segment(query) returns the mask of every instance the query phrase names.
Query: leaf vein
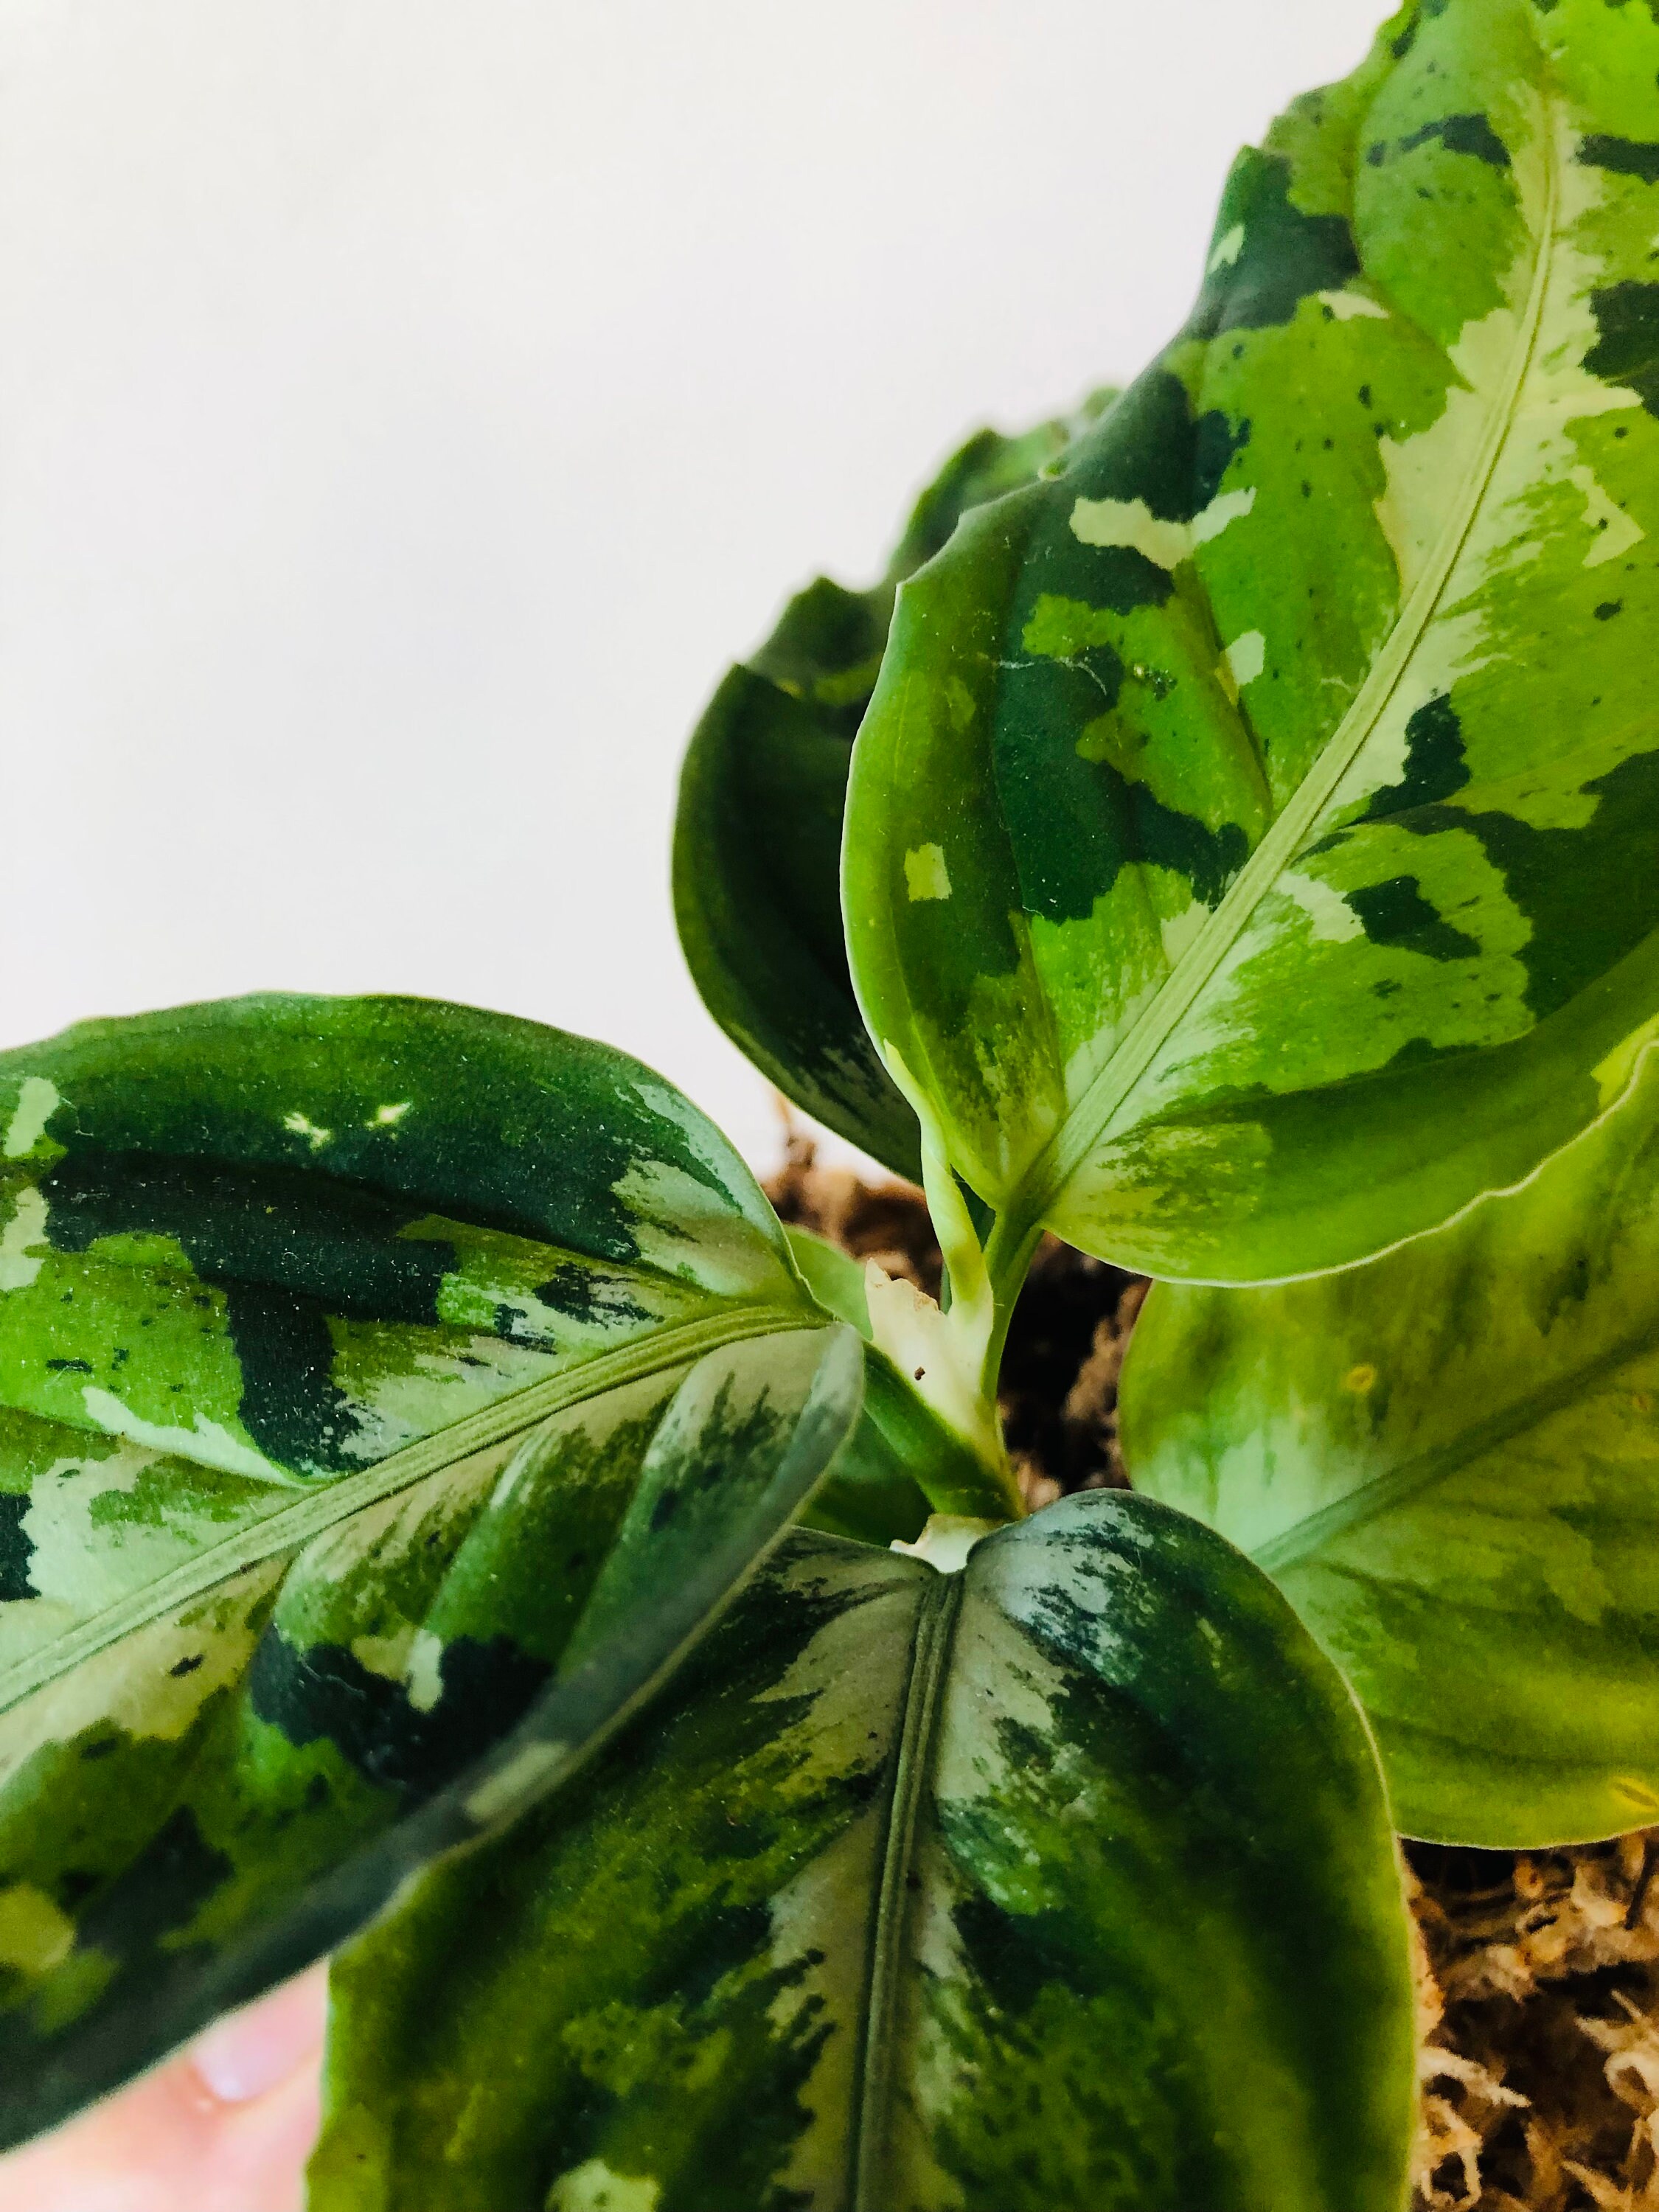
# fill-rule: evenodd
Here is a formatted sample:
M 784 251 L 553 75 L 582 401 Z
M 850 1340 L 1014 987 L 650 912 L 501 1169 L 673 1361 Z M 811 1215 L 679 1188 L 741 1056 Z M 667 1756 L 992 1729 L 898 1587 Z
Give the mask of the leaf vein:
M 1545 96 L 1540 131 L 1545 170 L 1545 202 L 1522 326 L 1476 458 L 1434 552 L 1350 708 L 1317 760 L 1211 915 L 1160 990 L 1032 1162 L 1021 1207 L 1033 1221 L 1045 1218 L 1094 1151 L 1110 1134 L 1125 1105 L 1176 1028 L 1224 960 L 1284 867 L 1294 857 L 1391 702 L 1444 595 L 1461 552 L 1476 521 L 1510 433 L 1536 347 L 1553 262 L 1559 185 L 1553 104 Z
M 312 1493 L 219 1543 L 0 1672 L 0 1714 L 129 1634 L 281 1552 L 311 1541 L 353 1515 L 491 1445 L 530 1430 L 554 1414 L 602 1394 L 750 1337 L 823 1325 L 794 1309 L 755 1305 L 700 1317 L 580 1363 L 404 1448 L 375 1465 Z

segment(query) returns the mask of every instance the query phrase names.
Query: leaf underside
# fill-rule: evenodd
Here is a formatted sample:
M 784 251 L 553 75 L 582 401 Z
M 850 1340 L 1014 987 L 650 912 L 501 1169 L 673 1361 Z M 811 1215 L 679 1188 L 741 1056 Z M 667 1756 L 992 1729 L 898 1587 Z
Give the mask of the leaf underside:
M 1451 1226 L 1353 1271 L 1266 1291 L 1156 1288 L 1137 1325 L 1119 1401 L 1124 1446 L 1136 1486 L 1202 1517 L 1266 1566 L 1357 1689 L 1376 1730 L 1398 1820 L 1408 1833 L 1508 1850 L 1609 1835 L 1659 1819 L 1659 1587 L 1652 1570 L 1659 1515 L 1659 1069 L 1650 1060 L 1630 1099 L 1514 1194 L 1486 1200 Z
M 337 1962 L 325 2126 L 311 2172 L 313 2212 L 507 2212 L 636 2206 L 657 2212 L 1059 2212 L 1398 2211 L 1411 2107 L 1412 2044 L 1405 1932 L 1391 1834 L 1372 1753 L 1346 1691 L 1264 1577 L 1195 1523 L 1145 1500 L 1093 1492 L 983 1540 L 958 1577 L 817 1534 L 792 1535 L 650 1714 L 557 1801 L 479 1850 L 428 1873 L 395 1911 Z
M 1352 78 L 1298 101 L 1233 170 L 1198 306 L 1185 331 L 1048 479 L 980 512 L 900 594 L 888 654 L 854 758 L 844 884 L 854 977 L 871 1028 L 961 1176 L 1023 1231 L 1041 1224 L 1118 1263 L 1185 1279 L 1249 1281 L 1343 1264 L 1443 1218 L 1480 1190 L 1512 1182 L 1593 1121 L 1628 1080 L 1635 1040 L 1659 1004 L 1659 755 L 1649 672 L 1659 639 L 1659 302 L 1650 254 L 1659 209 L 1659 25 L 1650 9 L 1588 0 L 1447 0 L 1397 15 Z
M 476 1834 L 559 1778 L 678 1656 L 802 1504 L 858 1413 L 861 1348 L 809 1301 L 777 1223 L 740 1164 L 683 1098 L 624 1056 L 532 1024 L 419 1001 L 265 999 L 90 1025 L 0 1060 L 0 2141 L 42 2128 L 350 1932 L 433 1850 Z

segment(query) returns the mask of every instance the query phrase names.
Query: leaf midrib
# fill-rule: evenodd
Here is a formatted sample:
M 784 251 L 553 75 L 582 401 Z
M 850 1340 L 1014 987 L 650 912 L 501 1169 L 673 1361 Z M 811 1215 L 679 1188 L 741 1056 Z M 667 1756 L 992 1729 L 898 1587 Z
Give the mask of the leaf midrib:
M 1385 712 L 1431 623 L 1482 504 L 1510 431 L 1534 355 L 1554 258 L 1558 189 L 1554 102 L 1541 93 L 1545 202 L 1526 307 L 1500 396 L 1492 407 L 1483 440 L 1432 556 L 1346 714 L 1315 763 L 1148 1006 L 1036 1157 L 1024 1180 L 1026 1194 L 1014 1204 L 1033 1224 L 1046 1218 L 1089 1158 L 1111 1132 L 1113 1121 L 1177 1025 L 1234 946 L 1258 906 L 1302 844 Z
M 556 1413 L 750 1337 L 826 1326 L 829 1322 L 796 1306 L 751 1304 L 700 1316 L 586 1359 L 411 1443 L 368 1468 L 310 1493 L 212 1547 L 0 1672 L 0 1714 L 132 1632 L 278 1553 L 305 1544 L 341 1522 L 439 1471 L 538 1425 Z
M 1413 1498 L 1526 1430 L 1568 1408 L 1631 1361 L 1659 1348 L 1659 1318 L 1653 1318 L 1641 1329 L 1617 1341 L 1594 1360 L 1516 1400 L 1498 1413 L 1461 1430 L 1451 1439 L 1358 1485 L 1344 1497 L 1306 1516 L 1261 1545 L 1249 1549 L 1249 1556 L 1267 1572 L 1275 1574 L 1310 1557 L 1328 1542 Z
M 851 2114 L 849 2212 L 892 2212 L 887 2182 L 896 2044 L 909 1896 L 908 1882 L 929 1775 L 952 1638 L 964 1588 L 964 1575 L 933 1573 L 921 1589 L 912 1641 L 878 1893 L 872 1921 L 864 2006 L 864 2030 Z

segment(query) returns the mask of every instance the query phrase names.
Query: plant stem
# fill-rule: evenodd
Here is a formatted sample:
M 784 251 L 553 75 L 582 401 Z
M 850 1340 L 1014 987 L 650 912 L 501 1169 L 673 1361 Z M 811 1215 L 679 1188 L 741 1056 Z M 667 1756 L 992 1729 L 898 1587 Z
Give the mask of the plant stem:
M 984 1347 L 981 1391 L 992 1402 L 995 1401 L 1002 1360 L 1012 1317 L 1042 1232 L 1041 1223 L 1028 1223 L 1012 1210 L 997 1216 L 985 1246 L 985 1265 L 993 1298 L 993 1319 Z

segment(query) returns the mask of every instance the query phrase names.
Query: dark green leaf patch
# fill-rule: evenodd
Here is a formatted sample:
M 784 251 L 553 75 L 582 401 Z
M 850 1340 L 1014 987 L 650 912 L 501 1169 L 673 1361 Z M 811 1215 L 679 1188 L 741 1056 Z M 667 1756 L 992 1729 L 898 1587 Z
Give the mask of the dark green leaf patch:
M 1592 291 L 1591 304 L 1599 332 L 1598 342 L 1585 356 L 1585 368 L 1610 382 L 1636 391 L 1648 413 L 1659 415 L 1659 283 L 1645 280 L 1627 279 Z
M 230 1345 L 243 1378 L 238 1412 L 252 1440 L 275 1464 L 307 1474 L 337 1472 L 361 1461 L 361 1419 L 332 1375 L 335 1351 L 328 1316 L 386 1322 L 436 1323 L 441 1285 L 457 1264 L 453 1245 L 439 1240 L 410 1241 L 405 1233 L 422 1215 L 374 1192 L 331 1184 L 283 1167 L 254 1170 L 88 1149 L 76 1151 L 49 1170 L 37 1186 L 46 1205 L 46 1234 L 53 1250 L 76 1255 L 112 1239 L 160 1238 L 184 1251 L 198 1281 L 221 1290 Z M 55 1371 L 94 1372 L 88 1361 L 47 1361 Z
M 1364 821 L 1379 820 L 1451 797 L 1470 781 L 1459 719 L 1448 696 L 1442 695 L 1414 710 L 1407 723 L 1407 757 L 1401 781 L 1375 792 L 1358 818 Z
M 1346 217 L 1339 213 L 1306 214 L 1291 198 L 1292 169 L 1288 159 L 1250 148 L 1240 154 L 1228 180 L 1214 232 L 1218 243 L 1243 228 L 1237 254 L 1208 276 L 1186 337 L 1211 340 L 1234 331 L 1261 329 L 1290 322 L 1304 298 L 1327 289 L 1339 289 L 1360 271 L 1359 258 Z
M 501 1732 L 520 1720 L 551 1674 L 551 1667 L 504 1636 L 483 1642 L 462 1636 L 446 1643 L 437 1666 L 440 1686 L 436 1701 L 416 1705 L 408 1684 L 371 1673 L 349 1650 L 320 1644 L 296 1652 L 275 1630 L 267 1630 L 256 1651 L 247 1681 L 248 1708 L 256 1717 L 276 1726 L 296 1747 L 325 1738 L 369 1782 L 417 1802 L 429 1796 L 471 1763 L 479 1748 L 479 1716 L 489 1713 L 492 1729 Z
M 31 1079 L 59 1094 L 46 1125 L 46 1144 L 85 1155 L 140 1154 L 223 1170 L 294 1168 L 431 1213 L 625 1266 L 641 1260 L 640 1218 L 630 1195 L 641 1176 L 665 1165 L 746 1222 L 763 1247 L 769 1237 L 764 1205 L 738 1159 L 705 1121 L 696 1133 L 673 1094 L 639 1063 L 591 1041 L 566 1036 L 550 1062 L 542 1025 L 434 1001 L 389 998 L 334 1000 L 275 994 L 78 1026 L 56 1040 L 0 1057 L 0 1112 Z
M 1450 960 L 1479 956 L 1480 942 L 1452 927 L 1423 896 L 1419 883 L 1411 876 L 1401 875 L 1346 892 L 1346 902 L 1360 921 L 1369 940 L 1378 945 L 1397 945 L 1436 960 Z
M 29 1578 L 29 1566 L 34 1548 L 25 1525 L 32 1501 L 27 1493 L 0 1492 L 0 1603 L 29 1600 L 37 1595 Z
M 1391 145 L 1379 140 L 1367 148 L 1366 161 L 1373 167 L 1379 167 L 1390 159 L 1413 151 L 1422 145 L 1436 140 L 1449 152 L 1468 155 L 1497 168 L 1510 167 L 1510 154 L 1485 114 L 1468 113 L 1441 117 L 1422 125 Z
M 42 1176 L 38 1187 L 47 1203 L 47 1239 L 60 1252 L 84 1253 L 96 1242 L 119 1237 L 161 1236 L 179 1245 L 204 1283 L 252 1284 L 301 1294 L 326 1310 L 355 1318 L 420 1322 L 437 1321 L 439 1288 L 457 1263 L 453 1246 L 441 1241 L 408 1241 L 406 1232 L 427 1212 L 366 1190 L 283 1167 L 255 1170 L 131 1152 L 117 1155 L 79 1148 Z
M 1066 459 L 1061 477 L 1067 495 L 1146 503 L 1152 516 L 1189 522 L 1212 495 L 1231 459 L 1249 440 L 1229 430 L 1225 416 L 1214 410 L 1196 420 L 1188 390 L 1179 377 L 1156 363 L 1130 386 L 1104 420 L 1079 441 Z M 1029 605 L 1043 592 L 1066 589 L 1066 578 L 1104 574 L 1102 602 L 1121 611 L 1165 604 L 1174 586 L 1167 571 L 1142 556 L 1099 570 L 1070 530 L 1069 501 L 1032 542 L 1026 558 L 1036 572 L 1024 584 L 1023 597 Z M 1127 553 L 1128 548 L 1091 549 Z
M 1612 173 L 1632 176 L 1650 184 L 1659 182 L 1659 142 L 1638 141 L 1603 133 L 1590 133 L 1581 142 L 1577 158 L 1583 165 L 1598 167 Z
M 1148 865 L 1168 869 L 1184 879 L 1201 903 L 1215 905 L 1248 856 L 1247 833 L 1237 823 L 1224 823 L 1216 829 L 1165 805 L 1141 784 L 1130 781 L 1109 761 L 1083 758 L 1075 749 L 1082 688 L 1091 681 L 1088 669 L 1034 663 L 1005 688 L 1009 726 L 1018 727 L 1018 740 L 999 756 L 999 791 L 1019 870 L 1021 900 L 1025 912 L 1053 920 L 1086 919 L 1126 869 Z
M 1509 895 L 1533 927 L 1521 956 L 1528 968 L 1527 1001 L 1540 1019 L 1560 1008 L 1659 927 L 1659 875 L 1652 866 L 1653 823 L 1659 817 L 1659 752 L 1635 754 L 1583 788 L 1598 805 L 1586 828 L 1539 828 L 1515 813 L 1431 803 L 1401 816 L 1401 828 L 1425 838 L 1455 828 L 1474 835 L 1503 876 Z M 1595 839 L 1598 861 L 1619 894 L 1589 904 L 1583 899 L 1571 856 L 1589 836 Z

